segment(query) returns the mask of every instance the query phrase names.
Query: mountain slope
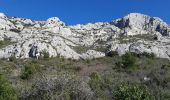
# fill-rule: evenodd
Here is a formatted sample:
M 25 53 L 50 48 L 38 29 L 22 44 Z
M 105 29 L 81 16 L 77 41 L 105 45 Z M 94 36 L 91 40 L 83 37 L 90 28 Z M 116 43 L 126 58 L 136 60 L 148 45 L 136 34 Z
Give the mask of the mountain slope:
M 68 26 L 58 18 L 56 17 L 49 18 L 47 21 L 35 21 L 28 19 L 12 17 L 8 17 L 4 14 L 0 12 L 0 38 L 1 42 L 0 51 L 0 58 L 8 58 L 14 56 L 17 58 L 30 58 L 28 57 L 37 58 L 44 56 L 45 52 L 49 54 L 49 57 L 54 57 L 59 56 L 67 58 L 76 59 L 90 59 L 103 57 L 112 51 L 117 51 L 119 55 L 125 54 L 128 50 L 130 52 L 134 52 L 139 54 L 145 52 L 150 53 L 154 53 L 157 57 L 162 58 L 170 58 L 170 36 L 169 38 L 170 32 L 170 26 L 164 22 L 159 18 L 149 16 L 137 13 L 132 13 L 124 17 L 111 22 L 107 22 L 93 23 L 95 24 L 90 23 L 85 25 L 80 25 L 80 24 L 72 26 Z

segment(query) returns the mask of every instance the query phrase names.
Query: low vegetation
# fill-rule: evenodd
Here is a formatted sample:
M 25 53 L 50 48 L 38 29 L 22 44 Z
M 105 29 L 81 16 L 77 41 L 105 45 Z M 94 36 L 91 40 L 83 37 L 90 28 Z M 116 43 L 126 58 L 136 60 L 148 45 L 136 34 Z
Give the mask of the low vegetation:
M 90 60 L 77 60 L 65 59 L 61 57 L 52 58 L 46 57 L 42 59 L 20 59 L 8 60 L 4 59 L 0 60 L 0 72 L 2 73 L 0 77 L 0 100 L 56 100 L 156 100 L 166 100 L 170 99 L 170 65 L 170 61 L 167 59 L 162 59 L 156 58 L 154 54 L 147 53 L 137 54 L 128 52 L 121 56 L 117 55 L 117 52 L 111 52 L 108 56 L 103 58 Z
M 94 72 L 90 75 L 91 81 L 90 79 L 89 84 L 91 88 L 95 94 L 96 98 L 102 99 L 106 99 L 107 98 L 105 94 L 104 96 L 105 91 L 104 93 L 105 86 L 103 85 L 105 85 L 104 81 L 100 75 L 101 74 L 96 73 L 98 72 Z
M 14 62 L 18 61 L 17 60 L 15 56 L 14 55 L 10 57 L 9 56 L 9 61 Z
M 49 53 L 45 50 L 42 52 L 44 59 L 48 59 L 50 57 Z
M 115 100 L 154 100 L 153 96 L 152 96 L 150 91 L 146 86 L 137 84 L 133 84 L 125 83 L 127 84 L 122 84 L 116 87 L 116 90 L 113 92 L 113 96 Z
M 0 100 L 17 100 L 17 97 L 16 93 L 14 89 L 8 80 L 1 74 L 0 75 Z
M 21 79 L 26 80 L 33 78 L 36 73 L 40 71 L 39 70 L 40 66 L 38 64 L 34 63 L 28 63 L 30 64 L 26 64 L 23 69 L 21 75 Z
M 129 43 L 137 42 L 137 41 L 142 39 L 146 41 L 157 41 L 158 39 L 157 35 L 153 34 L 138 34 L 140 35 L 128 36 L 123 36 L 125 35 L 121 36 L 119 37 L 121 38 L 117 38 L 120 42 L 121 43 L 126 43 L 124 44 Z
M 10 29 L 10 31 L 14 32 L 19 33 L 22 31 L 18 29 Z
M 1 40 L 0 43 L 0 48 L 2 48 L 11 44 L 13 44 L 13 42 L 10 42 L 12 41 L 8 38 L 4 38 L 4 40 Z

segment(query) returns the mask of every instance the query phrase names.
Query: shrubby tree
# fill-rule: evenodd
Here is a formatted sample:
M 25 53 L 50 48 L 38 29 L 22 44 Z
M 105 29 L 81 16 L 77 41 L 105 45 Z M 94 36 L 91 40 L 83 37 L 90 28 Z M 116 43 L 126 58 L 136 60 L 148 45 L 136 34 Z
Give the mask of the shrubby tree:
M 124 54 L 122 57 L 122 63 L 124 68 L 127 68 L 136 66 L 136 62 L 137 60 L 135 56 L 134 55 L 134 54 L 127 52 L 129 53 Z
M 121 60 L 120 60 L 115 63 L 115 67 L 117 70 L 124 71 L 130 71 L 130 72 L 134 70 L 138 69 L 138 63 L 137 65 L 138 57 L 137 59 L 138 55 L 135 53 L 128 52 L 126 53 L 125 54 L 121 56 Z

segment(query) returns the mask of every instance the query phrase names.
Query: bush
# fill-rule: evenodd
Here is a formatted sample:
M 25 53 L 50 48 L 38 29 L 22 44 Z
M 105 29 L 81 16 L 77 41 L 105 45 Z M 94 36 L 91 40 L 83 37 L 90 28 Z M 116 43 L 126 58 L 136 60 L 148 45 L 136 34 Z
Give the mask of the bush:
M 34 64 L 30 63 L 32 64 L 25 65 L 25 67 L 21 75 L 21 79 L 26 80 L 27 80 L 33 77 L 39 70 L 39 65 L 38 64 Z
M 99 81 L 97 82 L 101 81 L 101 76 L 97 73 L 99 72 L 93 72 L 90 76 L 91 80 L 94 81 Z
M 0 100 L 17 100 L 17 96 L 15 91 L 10 83 L 0 74 Z
M 122 84 L 116 88 L 116 89 L 113 93 L 113 98 L 116 100 L 154 100 L 148 88 L 145 86 L 137 84 L 131 84 L 127 83 L 129 84 L 125 83 L 127 84 Z
M 89 64 L 92 62 L 88 59 L 84 61 L 88 64 Z
M 150 56 L 150 58 L 154 59 L 156 57 L 154 53 L 151 53 Z
M 30 27 L 34 25 L 31 24 L 24 24 L 24 27 Z
M 9 56 L 9 61 L 13 62 L 17 62 L 15 61 L 17 60 L 15 56 L 11 56 L 10 58 Z
M 18 33 L 22 32 L 21 31 L 17 29 L 10 29 L 10 31 Z
M 132 68 L 136 66 L 136 60 L 137 62 L 136 56 L 133 56 L 135 55 L 131 53 L 127 53 L 122 56 L 122 60 L 123 68 Z
M 43 54 L 44 59 L 48 59 L 50 57 L 49 53 L 45 50 L 42 52 Z
M 163 66 L 160 68 L 165 69 L 167 69 L 165 70 L 170 69 L 170 64 L 163 64 L 165 65 L 161 65 Z
M 4 45 L 4 41 L 1 40 L 0 43 L 0 45 Z

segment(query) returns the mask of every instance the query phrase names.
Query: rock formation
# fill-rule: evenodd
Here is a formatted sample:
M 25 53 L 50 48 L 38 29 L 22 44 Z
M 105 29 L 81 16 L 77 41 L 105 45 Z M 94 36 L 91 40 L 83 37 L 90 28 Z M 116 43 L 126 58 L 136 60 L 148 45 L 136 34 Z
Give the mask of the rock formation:
M 14 56 L 21 59 L 30 57 L 35 58 L 39 58 L 40 56 L 44 56 L 43 53 L 45 50 L 49 55 L 49 57 L 54 57 L 59 56 L 67 58 L 76 59 L 90 59 L 104 57 L 107 52 L 113 51 L 117 51 L 119 55 L 129 52 L 142 53 L 142 52 L 153 53 L 160 58 L 166 58 L 170 59 L 170 26 L 160 19 L 161 18 L 153 17 L 137 13 L 132 13 L 124 17 L 111 22 L 107 22 L 103 23 L 104 22 L 94 23 L 95 24 L 90 23 L 85 25 L 79 25 L 81 24 L 70 26 L 66 26 L 64 22 L 60 21 L 60 19 L 56 17 L 49 18 L 47 21 L 34 21 L 29 19 L 12 17 L 8 17 L 4 14 L 0 12 L 0 58 L 8 58 Z

